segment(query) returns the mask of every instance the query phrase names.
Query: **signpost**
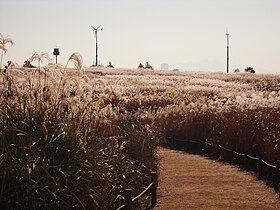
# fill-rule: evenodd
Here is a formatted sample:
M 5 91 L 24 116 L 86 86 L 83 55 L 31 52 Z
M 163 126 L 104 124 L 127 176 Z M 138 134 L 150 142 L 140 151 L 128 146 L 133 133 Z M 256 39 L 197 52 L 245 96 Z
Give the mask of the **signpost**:
M 60 56 L 59 48 L 54 48 L 53 55 L 55 55 L 56 57 L 56 65 L 57 63 L 57 57 L 59 54 Z

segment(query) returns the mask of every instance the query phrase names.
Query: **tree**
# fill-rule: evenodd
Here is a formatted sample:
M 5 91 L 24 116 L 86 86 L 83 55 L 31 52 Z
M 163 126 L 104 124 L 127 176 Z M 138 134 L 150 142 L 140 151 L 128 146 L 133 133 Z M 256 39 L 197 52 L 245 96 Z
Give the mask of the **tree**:
M 8 51 L 6 47 L 7 43 L 8 44 L 14 45 L 14 41 L 10 38 L 8 37 L 4 37 L 0 32 L 0 49 L 2 50 L 1 55 L 1 59 L 0 68 L 2 67 L 3 53 L 4 52 L 6 53 Z

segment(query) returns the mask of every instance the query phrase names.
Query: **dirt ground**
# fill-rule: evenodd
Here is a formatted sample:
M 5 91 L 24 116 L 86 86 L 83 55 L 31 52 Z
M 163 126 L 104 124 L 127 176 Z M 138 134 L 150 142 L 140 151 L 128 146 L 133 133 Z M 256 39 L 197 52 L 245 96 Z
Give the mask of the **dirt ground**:
M 258 181 L 256 177 L 249 173 L 240 170 L 239 168 L 206 158 L 201 156 L 189 154 L 183 152 L 160 148 L 158 153 L 160 160 L 158 194 L 158 204 L 155 209 L 171 210 L 184 209 L 259 209 L 280 209 L 280 198 L 279 194 L 275 193 L 274 189 L 269 187 L 262 181 Z

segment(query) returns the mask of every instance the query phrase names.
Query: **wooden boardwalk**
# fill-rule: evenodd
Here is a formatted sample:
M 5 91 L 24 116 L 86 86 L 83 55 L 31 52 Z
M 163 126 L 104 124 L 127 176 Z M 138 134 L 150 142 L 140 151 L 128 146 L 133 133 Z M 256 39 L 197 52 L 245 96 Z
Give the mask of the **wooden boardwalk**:
M 249 173 L 245 172 L 234 166 L 229 165 L 200 156 L 162 148 L 158 151 L 159 159 L 159 174 L 158 197 L 158 204 L 155 209 L 173 210 L 182 209 L 255 209 L 265 210 L 268 209 L 276 209 L 280 210 L 280 198 L 279 194 L 275 193 L 274 189 L 269 187 L 262 181 L 258 181 L 256 177 Z

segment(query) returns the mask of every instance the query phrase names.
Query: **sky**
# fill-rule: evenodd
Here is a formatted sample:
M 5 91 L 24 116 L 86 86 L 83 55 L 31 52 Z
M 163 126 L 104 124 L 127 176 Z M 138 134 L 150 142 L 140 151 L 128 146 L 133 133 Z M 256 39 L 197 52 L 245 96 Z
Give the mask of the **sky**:
M 107 66 L 110 60 L 115 67 L 124 68 L 137 68 L 138 64 L 148 62 L 158 70 L 163 62 L 169 64 L 169 68 L 190 71 L 226 71 L 226 28 L 230 34 L 230 72 L 238 68 L 243 71 L 246 67 L 251 66 L 259 73 L 280 73 L 280 67 L 280 0 L 274 0 L 0 0 L 0 33 L 11 38 L 15 41 L 15 46 L 7 46 L 8 52 L 4 54 L 4 62 L 11 60 L 21 65 L 35 52 L 47 51 L 55 63 L 53 50 L 56 46 L 60 51 L 58 58 L 59 63 L 65 64 L 73 52 L 79 52 L 83 58 L 84 66 L 90 66 L 95 63 L 95 44 L 94 31 L 91 27 L 103 26 L 104 30 L 98 32 L 99 60 L 101 64 Z

